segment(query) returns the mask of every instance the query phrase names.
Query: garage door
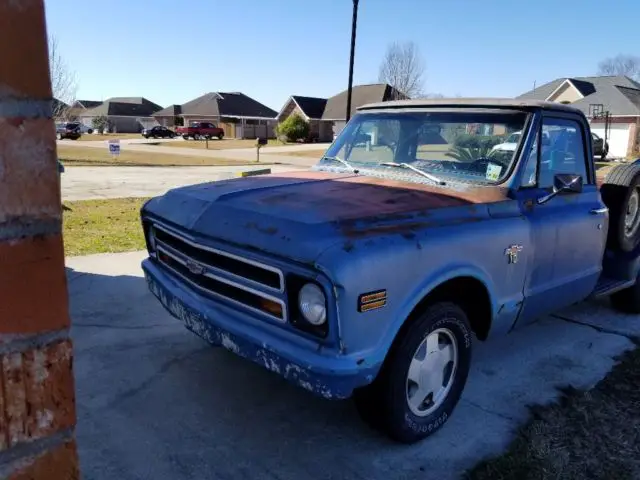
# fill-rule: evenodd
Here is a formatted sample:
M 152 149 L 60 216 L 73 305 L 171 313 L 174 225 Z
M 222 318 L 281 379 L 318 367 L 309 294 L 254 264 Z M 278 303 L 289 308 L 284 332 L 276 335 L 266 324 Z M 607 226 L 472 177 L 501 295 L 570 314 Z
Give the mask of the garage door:
M 629 139 L 629 124 L 612 124 L 610 127 L 608 142 L 609 146 L 609 157 L 626 157 Z M 603 139 L 605 135 L 604 128 L 599 126 L 592 126 L 590 130 Z

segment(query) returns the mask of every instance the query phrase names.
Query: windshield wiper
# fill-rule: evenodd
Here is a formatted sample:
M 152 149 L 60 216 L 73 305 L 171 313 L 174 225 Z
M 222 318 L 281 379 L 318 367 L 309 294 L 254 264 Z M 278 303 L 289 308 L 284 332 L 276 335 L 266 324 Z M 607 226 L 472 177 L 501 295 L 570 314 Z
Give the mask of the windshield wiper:
M 406 168 L 411 170 L 439 185 L 445 185 L 445 182 L 439 178 L 433 175 L 423 171 L 407 163 L 384 162 L 386 163 L 381 163 L 381 165 L 394 167 L 401 168 Z
M 337 156 L 323 156 L 322 159 L 326 159 L 336 161 L 344 165 L 353 171 L 353 173 L 358 174 L 359 170 L 352 166 L 351 164 Z

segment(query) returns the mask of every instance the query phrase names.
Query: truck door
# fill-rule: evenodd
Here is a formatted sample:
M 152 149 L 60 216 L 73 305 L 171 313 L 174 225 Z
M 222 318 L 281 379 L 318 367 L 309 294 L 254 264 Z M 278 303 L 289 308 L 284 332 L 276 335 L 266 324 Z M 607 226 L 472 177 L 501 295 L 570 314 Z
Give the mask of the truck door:
M 531 225 L 533 253 L 533 261 L 524 288 L 524 302 L 518 323 L 528 323 L 545 314 L 585 299 L 595 287 L 600 274 L 606 239 L 608 215 L 597 188 L 590 155 L 589 138 L 583 122 L 574 116 L 555 113 L 543 116 L 538 138 L 530 153 L 520 189 L 518 193 L 524 215 Z M 580 174 L 584 182 L 582 192 L 569 192 L 561 193 L 541 204 L 536 201 L 552 191 L 555 174 Z

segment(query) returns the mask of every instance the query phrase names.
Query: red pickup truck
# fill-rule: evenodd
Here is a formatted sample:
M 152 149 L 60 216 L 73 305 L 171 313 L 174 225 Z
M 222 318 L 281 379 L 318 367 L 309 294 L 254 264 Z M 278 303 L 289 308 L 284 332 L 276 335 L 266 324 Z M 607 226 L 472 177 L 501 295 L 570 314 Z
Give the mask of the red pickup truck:
M 221 139 L 224 137 L 224 133 L 223 129 L 218 127 L 214 124 L 209 122 L 195 122 L 186 127 L 177 127 L 176 130 L 177 135 L 181 135 L 185 139 L 191 138 L 195 140 L 204 139 L 210 139 L 214 137 Z

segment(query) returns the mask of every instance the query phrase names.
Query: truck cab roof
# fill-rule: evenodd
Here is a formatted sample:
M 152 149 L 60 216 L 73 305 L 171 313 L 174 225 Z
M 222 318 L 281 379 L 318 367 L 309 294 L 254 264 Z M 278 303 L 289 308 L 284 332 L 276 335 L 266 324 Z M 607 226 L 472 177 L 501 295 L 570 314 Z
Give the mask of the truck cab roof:
M 537 110 L 542 109 L 573 113 L 584 115 L 582 111 L 569 105 L 559 103 L 542 101 L 507 98 L 440 98 L 438 99 L 420 99 L 391 101 L 368 104 L 360 107 L 356 110 L 360 111 L 398 109 L 445 108 L 461 108 L 465 107 L 478 108 Z

